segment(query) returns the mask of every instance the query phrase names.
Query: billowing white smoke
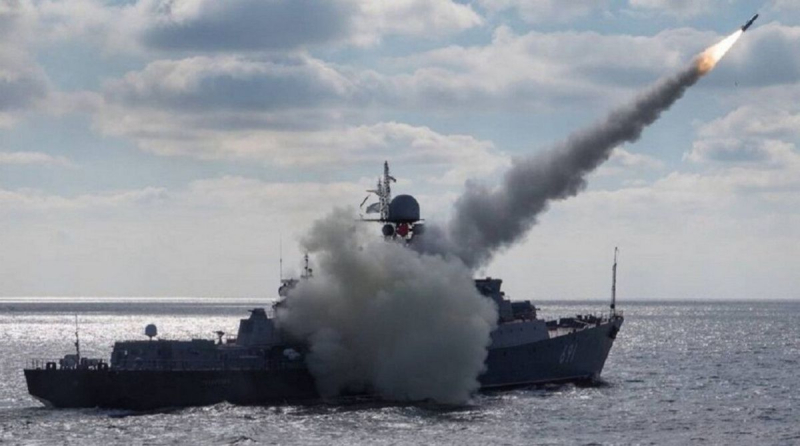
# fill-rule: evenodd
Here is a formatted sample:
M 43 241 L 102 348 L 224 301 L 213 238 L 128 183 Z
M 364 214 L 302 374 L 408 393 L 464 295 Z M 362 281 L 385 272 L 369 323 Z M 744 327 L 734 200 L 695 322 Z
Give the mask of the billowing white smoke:
M 375 235 L 375 228 L 355 221 L 353 212 L 338 210 L 317 223 L 302 244 L 314 257 L 318 272 L 312 280 L 302 281 L 292 292 L 277 316 L 281 327 L 297 338 L 309 341 L 311 350 L 307 362 L 323 396 L 330 397 L 347 390 L 370 390 L 388 399 L 413 401 L 426 400 L 455 404 L 465 402 L 478 387 L 477 377 L 483 369 L 491 332 L 495 325 L 497 314 L 493 303 L 476 291 L 471 273 L 459 260 L 420 254 L 394 242 L 387 242 Z

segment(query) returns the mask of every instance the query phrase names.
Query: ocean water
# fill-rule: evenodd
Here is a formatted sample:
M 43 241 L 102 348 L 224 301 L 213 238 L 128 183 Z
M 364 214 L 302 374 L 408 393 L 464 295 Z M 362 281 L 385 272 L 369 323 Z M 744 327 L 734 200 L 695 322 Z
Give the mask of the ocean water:
M 464 445 L 685 444 L 800 445 L 800 302 L 621 302 L 626 319 L 603 373 L 603 384 L 595 387 L 552 386 L 476 395 L 468 405 L 454 408 L 423 404 L 397 404 L 369 401 L 305 406 L 241 407 L 224 404 L 208 407 L 141 413 L 92 409 L 76 410 L 47 409 L 27 395 L 22 369 L 29 358 L 57 358 L 73 350 L 75 313 L 79 315 L 82 353 L 91 357 L 108 357 L 114 339 L 141 338 L 145 324 L 156 323 L 163 338 L 213 337 L 213 331 L 235 332 L 239 319 L 264 302 L 238 299 L 1 299 L 0 311 L 0 444 L 275 444 Z M 543 315 L 556 317 L 604 310 L 604 304 L 593 302 L 539 302 Z

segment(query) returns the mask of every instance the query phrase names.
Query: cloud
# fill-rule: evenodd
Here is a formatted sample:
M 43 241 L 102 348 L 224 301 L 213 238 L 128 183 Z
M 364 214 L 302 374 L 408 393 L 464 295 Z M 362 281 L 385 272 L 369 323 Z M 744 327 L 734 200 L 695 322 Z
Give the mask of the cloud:
M 305 56 L 278 57 L 263 59 L 251 59 L 238 56 L 223 56 L 209 57 L 199 56 L 178 60 L 161 60 L 150 63 L 141 71 L 128 73 L 121 79 L 108 82 L 105 87 L 105 96 L 109 102 L 123 104 L 130 107 L 150 107 L 187 112 L 230 109 L 235 110 L 280 110 L 307 107 L 321 107 L 330 103 L 341 104 L 352 100 L 358 93 L 358 85 L 334 68 L 317 59 Z
M 349 35 L 352 18 L 357 11 L 356 4 L 349 2 L 302 0 L 235 0 L 222 2 L 198 0 L 168 1 L 143 1 L 137 6 L 147 17 L 147 25 L 142 31 L 141 38 L 145 46 L 163 50 L 236 51 L 261 51 L 279 48 L 293 48 L 298 46 L 344 40 Z
M 129 108 L 145 107 L 199 113 L 215 110 L 262 112 L 277 110 L 292 112 L 301 109 L 362 109 L 369 106 L 405 110 L 418 108 L 452 110 L 468 106 L 483 110 L 487 108 L 509 110 L 566 105 L 585 99 L 608 99 L 635 86 L 650 83 L 663 73 L 686 63 L 694 49 L 701 47 L 699 41 L 712 41 L 716 36 L 684 29 L 664 32 L 653 37 L 605 36 L 590 32 L 541 33 L 533 32 L 520 36 L 505 28 L 498 28 L 490 45 L 469 47 L 453 46 L 390 62 L 395 72 L 390 74 L 333 64 L 307 55 L 249 57 L 239 56 L 205 56 L 151 62 L 144 69 L 105 84 L 104 95 L 109 104 Z
M 478 0 L 479 4 L 488 11 L 495 13 L 508 10 L 514 10 L 525 21 L 531 23 L 537 23 L 554 21 L 563 22 L 585 17 L 592 13 L 606 11 L 610 5 L 610 0 L 493 0 Z
M 43 70 L 38 66 L 28 50 L 26 35 L 30 18 L 30 10 L 25 2 L 5 2 L 0 5 L 0 36 L 3 40 L 3 44 L 0 48 L 0 127 L 10 127 L 18 118 L 20 113 L 27 111 L 33 108 L 48 95 L 50 88 L 47 78 Z
M 723 136 L 746 136 L 776 138 L 800 138 L 800 107 L 790 98 L 785 102 L 769 100 L 764 104 L 759 103 L 743 105 L 730 112 L 723 117 L 711 121 L 701 126 L 698 131 L 699 136 L 707 138 Z
M 635 153 L 631 152 L 620 147 L 618 147 L 613 150 L 609 159 L 597 169 L 597 171 L 593 174 L 597 176 L 638 175 L 645 172 L 662 170 L 665 166 L 664 162 L 654 157 L 643 154 Z
M 782 88 L 777 91 L 766 91 L 755 99 L 740 106 L 722 117 L 703 124 L 697 130 L 698 138 L 693 144 L 692 150 L 684 155 L 684 159 L 697 163 L 716 163 L 720 165 L 728 164 L 732 166 L 747 164 L 749 168 L 778 169 L 800 169 L 800 154 L 797 149 L 797 145 L 800 140 L 800 107 L 797 102 L 797 98 L 800 94 L 800 83 L 792 87 Z
M 737 83 L 741 87 L 761 87 L 775 85 L 787 85 L 794 84 L 800 81 L 800 61 L 797 56 L 797 49 L 800 45 L 800 26 L 791 26 L 783 25 L 777 22 L 770 22 L 754 28 L 747 32 L 731 50 L 709 79 L 709 83 L 729 88 Z
M 695 17 L 712 11 L 718 8 L 722 0 L 629 0 L 630 6 L 636 9 L 653 11 L 664 14 L 682 17 Z
M 577 104 L 618 102 L 626 95 L 687 63 L 696 52 L 720 36 L 688 29 L 668 30 L 652 36 L 604 35 L 593 32 L 565 32 L 543 33 L 533 31 L 519 36 L 507 27 L 499 27 L 495 32 L 491 43 L 483 46 L 450 46 L 395 61 L 401 69 L 411 70 L 410 74 L 394 76 L 390 81 L 397 91 L 402 91 L 406 101 L 416 101 L 422 106 L 448 109 L 470 107 L 481 110 L 517 110 L 568 108 Z
M 781 11 L 800 11 L 800 4 L 795 0 L 772 0 L 771 6 L 774 10 Z
M 384 35 L 407 35 L 422 37 L 441 35 L 460 31 L 480 25 L 483 19 L 468 6 L 448 0 L 236 0 L 221 2 L 210 0 L 143 0 L 124 10 L 128 20 L 136 24 L 135 33 L 144 47 L 160 50 L 209 52 L 222 51 L 266 51 L 346 44 L 367 45 L 379 42 Z
M 226 176 L 195 181 L 186 186 L 169 189 L 155 187 L 67 196 L 26 189 L 0 191 L 0 223 L 5 229 L 0 235 L 5 254 L 0 261 L 6 274 L 2 295 L 185 296 L 273 296 L 278 284 L 278 243 L 282 233 L 286 273 L 290 273 L 300 256 L 294 242 L 322 212 L 334 205 L 356 205 L 371 182 L 317 182 L 275 183 L 237 176 Z
M 370 110 L 418 110 L 450 112 L 463 109 L 516 111 L 573 107 L 577 104 L 619 102 L 635 90 L 684 65 L 706 45 L 719 39 L 716 34 L 688 29 L 668 30 L 652 36 L 602 35 L 592 32 L 530 33 L 519 35 L 501 26 L 495 32 L 491 43 L 483 46 L 451 46 L 404 58 L 390 59 L 381 72 L 330 63 L 306 54 L 249 57 L 232 55 L 203 56 L 152 62 L 143 69 L 107 83 L 103 92 L 109 106 L 130 109 L 170 110 L 196 115 L 227 110 L 226 119 L 217 121 L 221 125 L 236 126 L 235 115 L 243 122 L 259 122 L 278 127 L 293 125 L 302 127 L 314 113 L 329 120 Z M 772 84 L 793 79 L 796 59 L 790 54 L 796 29 L 774 25 L 752 38 L 753 46 L 735 47 L 730 56 L 704 85 L 724 85 L 733 77 L 745 82 Z M 783 36 L 785 43 L 772 50 L 786 60 L 771 70 L 756 70 L 737 61 L 757 59 L 761 43 L 774 40 L 769 33 Z
M 166 190 L 162 188 L 147 187 L 139 190 L 134 190 L 81 195 L 74 197 L 67 197 L 49 194 L 40 191 L 28 189 L 16 190 L 0 190 L 0 205 L 10 211 L 21 211 L 26 212 L 30 211 L 41 212 L 82 210 L 113 207 L 122 207 L 134 204 L 143 204 L 154 203 L 166 198 Z
M 0 165 L 31 165 L 35 164 L 40 165 L 47 165 L 67 167 L 73 167 L 74 165 L 71 161 L 64 157 L 60 156 L 53 156 L 38 152 L 0 152 Z
M 672 172 L 653 182 L 637 186 L 588 191 L 574 199 L 555 205 L 531 235 L 528 243 L 513 250 L 492 269 L 503 272 L 511 293 L 530 293 L 529 289 L 515 284 L 535 283 L 538 289 L 563 298 L 584 298 L 601 295 L 608 283 L 610 272 L 604 258 L 609 259 L 615 245 L 622 249 L 618 281 L 618 304 L 637 299 L 782 299 L 798 297 L 796 271 L 800 264 L 797 259 L 800 222 L 797 172 L 775 178 L 774 173 L 736 169 L 723 172 L 688 173 Z M 547 258 L 533 269 L 514 266 L 528 262 L 533 258 Z M 586 262 L 574 259 L 588 257 Z
M 711 162 L 733 164 L 749 164 L 755 167 L 771 168 L 776 167 L 785 167 L 789 165 L 800 165 L 800 155 L 796 152 L 794 144 L 778 140 L 759 139 L 709 138 L 700 140 L 694 142 L 692 150 L 684 158 L 696 163 Z
M 105 133 L 133 138 L 143 150 L 166 156 L 189 156 L 207 160 L 226 159 L 259 161 L 272 166 L 329 170 L 376 166 L 388 158 L 401 165 L 418 167 L 418 173 L 429 174 L 430 178 L 445 184 L 462 184 L 469 176 L 490 174 L 506 165 L 509 160 L 489 142 L 466 135 L 438 133 L 427 127 L 418 127 L 396 122 L 382 122 L 370 125 L 338 126 L 332 128 L 288 130 L 251 128 L 229 129 L 200 128 L 189 121 L 158 114 L 152 116 L 144 112 L 133 118 L 119 120 L 113 115 L 106 114 L 98 125 Z M 152 120 L 143 123 L 137 119 Z

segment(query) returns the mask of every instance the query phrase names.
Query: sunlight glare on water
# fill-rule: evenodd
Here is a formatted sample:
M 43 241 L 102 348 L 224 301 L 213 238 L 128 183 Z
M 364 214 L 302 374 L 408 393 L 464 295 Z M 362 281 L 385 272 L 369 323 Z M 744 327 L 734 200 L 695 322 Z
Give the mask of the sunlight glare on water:
M 19 444 L 312 444 L 513 444 L 728 444 L 800 444 L 800 379 L 798 375 L 800 302 L 622 303 L 626 319 L 603 374 L 606 384 L 599 387 L 553 386 L 477 395 L 468 406 L 452 408 L 437 406 L 360 402 L 344 405 L 238 407 L 226 404 L 141 414 L 95 409 L 73 410 L 49 410 L 27 395 L 22 368 L 28 358 L 56 358 L 73 351 L 75 313 L 79 314 L 82 351 L 86 356 L 107 357 L 115 339 L 142 339 L 145 324 L 156 323 L 163 338 L 213 338 L 215 329 L 235 333 L 239 319 L 264 302 L 222 299 L 50 299 L 0 299 L 0 356 L 0 443 Z M 544 315 L 555 317 L 606 309 L 602 303 L 540 302 Z

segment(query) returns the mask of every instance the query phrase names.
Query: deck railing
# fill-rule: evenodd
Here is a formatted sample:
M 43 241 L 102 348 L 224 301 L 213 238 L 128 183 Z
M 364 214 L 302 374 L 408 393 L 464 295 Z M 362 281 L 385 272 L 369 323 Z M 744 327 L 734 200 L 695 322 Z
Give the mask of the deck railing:
M 172 371 L 217 370 L 276 370 L 295 369 L 304 367 L 304 361 L 296 360 L 268 358 L 213 360 L 208 361 L 156 360 L 125 361 L 117 363 L 110 367 L 107 363 L 101 361 L 96 363 L 90 362 L 85 362 L 81 364 L 70 364 L 62 359 L 58 360 L 36 358 L 28 360 L 26 365 L 27 369 L 85 370 L 104 370 L 110 368 L 114 370 L 139 370 Z

